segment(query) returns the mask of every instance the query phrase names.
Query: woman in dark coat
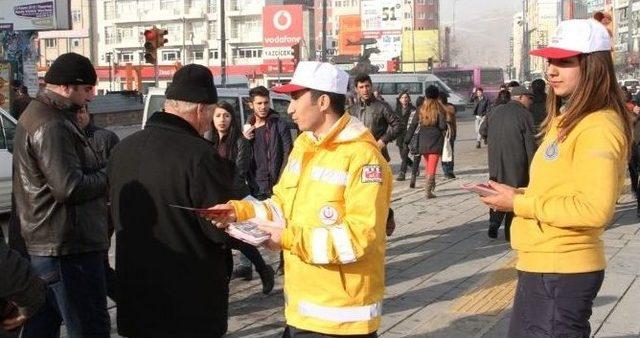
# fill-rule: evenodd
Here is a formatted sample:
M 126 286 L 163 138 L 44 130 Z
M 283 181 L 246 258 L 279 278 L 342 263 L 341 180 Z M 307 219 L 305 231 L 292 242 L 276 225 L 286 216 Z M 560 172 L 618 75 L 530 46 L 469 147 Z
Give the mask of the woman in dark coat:
M 432 193 L 435 188 L 435 176 L 438 163 L 443 150 L 444 140 L 444 134 L 447 128 L 447 123 L 445 115 L 440 109 L 438 102 L 439 90 L 434 86 L 429 86 L 425 91 L 425 101 L 420 107 L 418 111 L 413 117 L 405 138 L 405 143 L 409 145 L 412 136 L 418 127 L 420 128 L 417 136 L 419 153 L 424 157 L 426 167 L 427 183 L 425 189 L 426 198 L 432 198 L 436 196 Z
M 249 173 L 252 156 L 251 144 L 242 135 L 237 117 L 232 106 L 226 102 L 220 102 L 214 112 L 212 133 L 210 138 L 221 156 L 235 164 L 233 191 L 234 191 L 234 198 L 239 199 L 244 198 L 250 194 L 248 182 Z M 256 266 L 256 270 L 259 274 L 262 282 L 264 295 L 270 293 L 274 285 L 274 272 L 272 268 L 266 264 L 257 248 L 234 238 L 229 237 L 229 243 L 231 248 L 238 250 L 242 253 L 240 265 L 234 275 L 241 275 L 247 280 L 252 279 L 252 270 L 251 263 Z

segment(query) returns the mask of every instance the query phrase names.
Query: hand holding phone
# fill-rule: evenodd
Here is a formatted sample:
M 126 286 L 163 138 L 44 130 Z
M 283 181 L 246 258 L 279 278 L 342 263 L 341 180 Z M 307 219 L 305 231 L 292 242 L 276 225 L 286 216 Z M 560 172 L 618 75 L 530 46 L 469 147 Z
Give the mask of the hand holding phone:
M 466 183 L 461 186 L 462 189 L 469 191 L 474 192 L 480 196 L 483 197 L 495 195 L 499 194 L 498 193 L 497 191 L 488 185 L 483 183 Z

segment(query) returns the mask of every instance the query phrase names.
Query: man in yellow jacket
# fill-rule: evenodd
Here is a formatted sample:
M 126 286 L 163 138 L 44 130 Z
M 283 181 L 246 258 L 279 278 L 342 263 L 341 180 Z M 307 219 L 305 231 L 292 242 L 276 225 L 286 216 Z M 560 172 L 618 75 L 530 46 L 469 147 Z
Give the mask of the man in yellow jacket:
M 231 201 L 227 204 L 213 207 L 221 212 L 215 222 L 222 227 L 229 221 L 258 219 L 262 229 L 272 234 L 267 247 L 283 251 L 285 263 L 284 287 L 286 327 L 284 337 L 312 336 L 321 337 L 328 335 L 375 337 L 380 324 L 384 286 L 385 229 L 392 187 L 392 174 L 373 137 L 362 123 L 345 112 L 345 102 L 349 78 L 347 73 L 327 63 L 313 62 L 300 62 L 290 83 L 273 89 L 277 92 L 291 94 L 289 113 L 304 133 L 296 140 L 286 166 L 271 198 L 264 201 Z

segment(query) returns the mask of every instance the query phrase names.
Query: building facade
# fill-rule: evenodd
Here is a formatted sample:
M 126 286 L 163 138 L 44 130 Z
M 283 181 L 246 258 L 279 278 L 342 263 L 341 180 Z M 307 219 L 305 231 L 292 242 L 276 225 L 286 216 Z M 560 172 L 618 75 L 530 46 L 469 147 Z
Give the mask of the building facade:
M 511 54 L 509 72 L 509 77 L 513 79 L 523 79 L 523 68 L 522 62 L 524 54 L 523 45 L 524 31 L 523 12 L 518 12 L 513 17 L 512 26 L 512 30 L 510 38 L 510 52 Z
M 91 39 L 92 31 L 92 23 L 96 21 L 93 18 L 93 7 L 96 1 L 90 0 L 71 0 L 71 10 L 72 30 L 50 31 L 43 31 L 38 33 L 38 40 L 40 55 L 38 65 L 40 72 L 44 72 L 59 55 L 70 52 L 74 52 L 88 57 L 95 63 L 95 59 L 92 50 L 93 45 L 96 41 Z

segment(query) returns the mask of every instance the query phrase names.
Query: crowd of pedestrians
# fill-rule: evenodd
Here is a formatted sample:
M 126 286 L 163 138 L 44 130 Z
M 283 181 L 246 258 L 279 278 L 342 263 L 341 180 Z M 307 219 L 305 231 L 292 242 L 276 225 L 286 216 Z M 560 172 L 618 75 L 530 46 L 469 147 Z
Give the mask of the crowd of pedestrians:
M 428 86 L 414 103 L 408 90 L 398 94 L 395 112 L 374 90 L 375 85 L 366 73 L 353 77 L 329 63 L 300 61 L 290 83 L 269 89 L 259 86 L 248 91 L 251 113 L 243 126 L 232 104 L 219 101 L 210 69 L 194 64 L 179 68 L 167 89 L 163 110 L 152 114 L 144 129 L 120 141 L 114 133 L 94 125 L 86 104 L 93 99 L 97 75 L 91 62 L 81 55 L 70 53 L 59 56 L 45 75 L 46 85 L 33 100 L 23 97 L 14 144 L 13 207 L 11 248 L 0 240 L 0 274 L 0 298 L 1 336 L 21 328 L 21 337 L 58 337 L 63 322 L 70 337 L 110 337 L 111 324 L 107 308 L 107 296 L 117 302 L 117 333 L 127 337 L 221 337 L 227 330 L 230 279 L 252 279 L 254 266 L 261 280 L 263 294 L 273 291 L 275 274 L 284 274 L 285 322 L 283 337 L 376 337 L 381 321 L 385 284 L 385 239 L 393 233 L 396 224 L 390 204 L 393 180 L 388 147 L 395 141 L 402 161 L 395 181 L 403 181 L 411 169 L 410 188 L 415 188 L 421 162 L 425 168 L 425 200 L 435 198 L 437 168 L 441 166 L 445 178 L 453 179 L 457 124 L 456 109 L 436 86 Z M 474 91 L 475 148 L 487 145 L 490 193 L 480 196 L 489 209 L 488 236 L 495 239 L 504 223 L 504 236 L 518 254 L 518 284 L 508 337 L 561 336 L 589 336 L 591 307 L 604 278 L 605 258 L 600 236 L 611 219 L 627 167 L 640 206 L 638 145 L 640 105 L 615 82 L 609 33 L 594 19 L 562 22 L 551 46 L 531 52 L 548 60 L 547 80 L 534 80 L 529 89 L 514 82 L 504 86 L 492 103 L 480 87 Z M 277 272 L 266 263 L 257 247 L 228 235 L 228 227 L 235 222 L 251 222 L 270 237 L 262 246 L 281 253 Z M 270 91 L 292 96 L 288 111 L 294 125 L 271 108 Z M 116 270 L 110 266 L 107 254 L 115 232 Z M 241 252 L 234 270 L 232 250 Z M 193 212 L 183 207 L 208 208 Z

